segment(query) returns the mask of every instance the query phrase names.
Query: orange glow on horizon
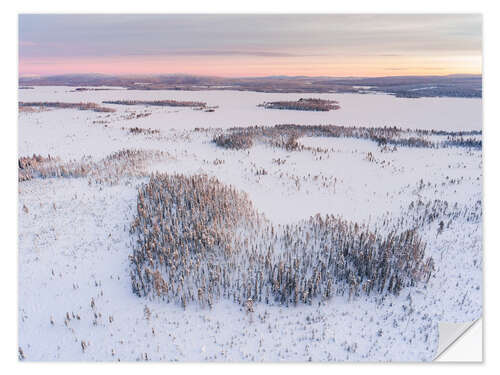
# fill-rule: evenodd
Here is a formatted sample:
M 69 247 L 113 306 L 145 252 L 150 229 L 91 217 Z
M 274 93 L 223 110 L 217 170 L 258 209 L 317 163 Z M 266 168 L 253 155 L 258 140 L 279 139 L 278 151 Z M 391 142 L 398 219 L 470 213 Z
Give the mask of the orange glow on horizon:
M 19 76 L 41 76 L 62 74 L 95 73 L 118 75 L 186 74 L 227 77 L 242 77 L 280 75 L 297 76 L 326 76 L 339 77 L 346 76 L 369 77 L 403 75 L 481 74 L 482 56 L 453 56 L 445 57 L 399 56 L 365 56 L 337 58 L 325 56 L 313 58 L 305 57 L 283 58 L 276 57 L 270 58 L 265 58 L 250 56 L 230 56 L 224 57 L 202 56 L 126 56 L 122 57 L 92 58 L 47 58 L 42 60 L 24 59 L 19 62 Z

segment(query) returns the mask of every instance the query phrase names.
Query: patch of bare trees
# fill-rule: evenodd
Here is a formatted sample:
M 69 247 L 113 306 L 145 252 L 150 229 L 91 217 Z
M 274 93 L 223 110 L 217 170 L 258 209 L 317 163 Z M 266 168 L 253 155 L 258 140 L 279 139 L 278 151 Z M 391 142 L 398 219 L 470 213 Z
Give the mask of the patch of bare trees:
M 193 302 L 210 308 L 219 298 L 229 299 L 243 305 L 247 300 L 271 304 L 295 305 L 299 303 L 311 304 L 314 299 L 327 299 L 334 295 L 344 295 L 350 299 L 362 294 L 387 293 L 397 294 L 405 287 L 428 281 L 434 269 L 434 260 L 425 256 L 425 246 L 416 229 L 387 223 L 384 231 L 371 230 L 366 226 L 346 221 L 333 216 L 315 216 L 293 225 L 275 226 L 254 209 L 247 195 L 204 175 L 191 176 L 156 174 L 138 192 L 137 213 L 130 230 L 137 242 L 130 257 L 132 290 L 138 295 L 158 298 L 185 306 Z
M 133 128 L 129 128 L 128 131 L 131 134 L 137 135 L 139 134 L 150 135 L 159 134 L 160 132 L 159 130 L 155 129 L 146 128 L 132 127 Z M 125 129 L 127 128 L 123 128 L 121 129 Z
M 244 132 L 240 132 L 242 133 L 238 133 L 222 134 L 218 135 L 213 138 L 213 142 L 217 144 L 217 146 L 230 149 L 234 149 L 238 150 L 243 149 L 250 149 L 253 145 L 253 136 Z
M 394 127 L 351 127 L 332 125 L 306 125 L 284 124 L 271 127 L 264 126 L 244 127 L 235 127 L 227 129 L 215 135 L 212 140 L 220 147 L 236 149 L 250 149 L 256 141 L 287 149 L 291 151 L 311 149 L 312 148 L 300 145 L 298 141 L 301 137 L 354 138 L 371 140 L 385 149 L 389 146 L 393 148 L 398 146 L 405 147 L 438 148 L 443 147 L 461 147 L 482 149 L 482 141 L 471 138 L 465 139 L 457 134 L 471 133 L 475 134 L 480 132 L 445 132 L 448 136 L 447 140 L 434 142 L 427 138 L 433 135 L 443 135 L 436 131 L 414 130 L 405 130 Z
M 472 137 L 466 138 L 462 136 L 449 136 L 443 143 L 444 148 L 445 147 L 461 147 L 478 149 L 482 149 L 482 140 L 473 138 Z
M 81 110 L 90 110 L 96 112 L 115 112 L 115 109 L 101 106 L 99 104 L 88 102 L 84 103 L 84 102 L 77 103 L 57 102 L 19 102 L 19 107 L 22 108 L 27 107 L 52 108 L 73 109 L 73 108 Z
M 208 105 L 206 102 L 192 101 L 187 101 L 165 100 L 153 100 L 149 101 L 143 100 L 113 100 L 111 101 L 103 101 L 104 104 L 127 105 L 140 105 L 157 106 L 180 107 L 189 107 L 204 108 Z
M 26 181 L 36 178 L 67 177 L 73 178 L 84 177 L 88 177 L 90 181 L 97 183 L 116 184 L 123 176 L 137 176 L 139 177 L 148 175 L 146 168 L 152 161 L 164 160 L 170 158 L 169 153 L 157 151 L 133 150 L 128 149 L 115 152 L 98 161 L 94 161 L 90 156 L 85 156 L 78 160 L 62 161 L 59 157 L 35 155 L 28 157 L 20 157 L 18 160 L 18 178 L 19 182 Z
M 294 110 L 311 111 L 325 111 L 336 110 L 341 109 L 337 101 L 315 98 L 301 98 L 296 101 L 285 101 L 265 102 L 257 106 L 262 107 L 269 109 Z

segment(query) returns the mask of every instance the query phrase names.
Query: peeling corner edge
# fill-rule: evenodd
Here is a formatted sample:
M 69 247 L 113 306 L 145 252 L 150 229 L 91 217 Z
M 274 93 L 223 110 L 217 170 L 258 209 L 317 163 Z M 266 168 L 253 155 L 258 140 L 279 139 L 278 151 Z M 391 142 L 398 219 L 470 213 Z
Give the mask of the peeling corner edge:
M 482 316 L 474 321 L 461 323 L 439 322 L 438 328 L 439 332 L 439 341 L 436 355 L 433 361 L 446 363 L 457 362 L 482 363 L 484 359 L 483 346 L 483 318 Z M 450 349 L 454 344 L 463 339 L 468 339 L 469 344 L 472 341 L 477 342 L 479 336 L 480 338 L 481 353 L 479 357 L 472 359 L 468 358 L 460 359 L 448 359 L 442 358 L 448 354 Z M 474 327 L 478 327 L 480 334 L 476 334 L 475 337 L 468 335 Z M 477 347 L 473 349 L 477 351 Z

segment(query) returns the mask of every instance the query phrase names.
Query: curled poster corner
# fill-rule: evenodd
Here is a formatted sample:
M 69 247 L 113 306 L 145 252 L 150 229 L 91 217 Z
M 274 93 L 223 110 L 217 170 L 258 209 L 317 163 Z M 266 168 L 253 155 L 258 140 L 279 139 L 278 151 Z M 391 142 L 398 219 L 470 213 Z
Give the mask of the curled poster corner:
M 475 321 L 462 323 L 439 322 L 439 340 L 438 349 L 434 360 L 438 362 L 482 362 L 482 318 Z

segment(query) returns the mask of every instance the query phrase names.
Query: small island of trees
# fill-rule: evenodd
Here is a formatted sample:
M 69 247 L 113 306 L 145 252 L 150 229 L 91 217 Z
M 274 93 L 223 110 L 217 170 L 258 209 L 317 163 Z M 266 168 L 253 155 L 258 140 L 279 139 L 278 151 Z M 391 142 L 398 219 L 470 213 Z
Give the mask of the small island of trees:
M 257 106 L 262 107 L 269 109 L 284 109 L 293 110 L 316 111 L 325 111 L 336 110 L 341 109 L 337 101 L 315 98 L 301 98 L 297 101 L 287 101 L 265 102 Z

